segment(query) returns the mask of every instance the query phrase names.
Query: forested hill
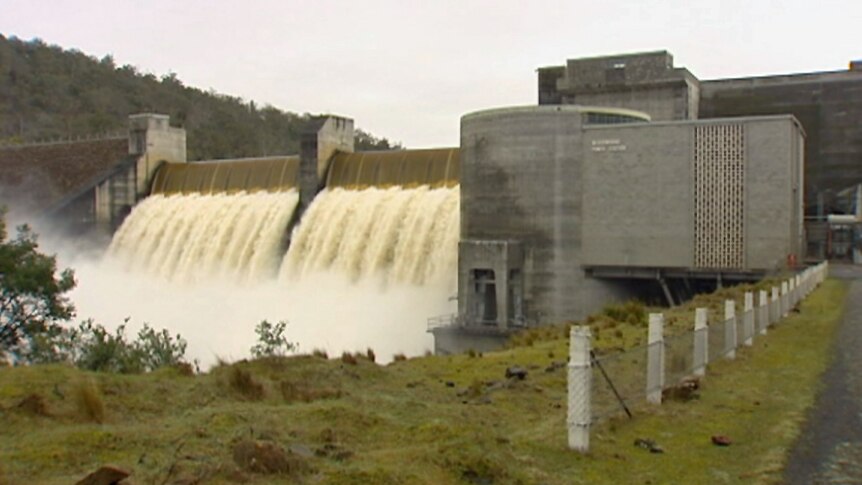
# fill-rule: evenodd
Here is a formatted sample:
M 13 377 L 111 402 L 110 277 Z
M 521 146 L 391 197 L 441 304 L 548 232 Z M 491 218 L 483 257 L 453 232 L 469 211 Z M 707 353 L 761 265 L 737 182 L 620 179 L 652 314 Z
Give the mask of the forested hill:
M 172 73 L 158 78 L 152 74 L 139 72 L 133 65 L 117 66 L 109 55 L 100 60 L 75 50 L 66 50 L 39 40 L 25 41 L 0 34 L 0 143 L 22 143 L 48 139 L 84 137 L 127 130 L 127 115 L 144 112 L 170 114 L 172 125 L 186 128 L 189 160 L 260 156 L 299 153 L 299 137 L 312 115 L 283 111 L 269 105 L 258 106 L 252 101 L 186 86 Z M 357 130 L 356 150 L 401 148 L 385 139 Z

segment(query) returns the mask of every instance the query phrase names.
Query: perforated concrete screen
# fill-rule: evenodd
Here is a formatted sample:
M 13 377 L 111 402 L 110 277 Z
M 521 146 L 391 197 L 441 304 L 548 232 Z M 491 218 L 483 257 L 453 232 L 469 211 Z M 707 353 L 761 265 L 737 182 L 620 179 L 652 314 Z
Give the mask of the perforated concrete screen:
M 694 266 L 698 268 L 744 268 L 744 199 L 744 164 L 744 132 L 742 124 L 695 125 L 694 156 L 694 245 Z

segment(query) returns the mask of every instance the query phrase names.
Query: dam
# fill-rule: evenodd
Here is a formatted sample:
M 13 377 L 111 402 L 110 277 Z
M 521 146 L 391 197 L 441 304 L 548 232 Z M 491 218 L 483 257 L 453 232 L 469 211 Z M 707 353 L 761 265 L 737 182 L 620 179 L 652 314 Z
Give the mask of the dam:
M 793 264 L 804 245 L 802 202 L 804 132 L 793 116 L 779 116 L 654 122 L 646 113 L 626 109 L 567 105 L 496 108 L 462 116 L 460 147 L 353 153 L 353 120 L 333 116 L 321 118 L 315 129 L 305 134 L 297 156 L 191 162 L 148 159 L 114 180 L 105 214 L 117 215 L 106 259 L 129 272 L 179 284 L 204 285 L 227 280 L 236 285 L 274 285 L 286 294 L 309 291 L 304 287 L 320 275 L 336 275 L 348 285 L 375 288 L 381 294 L 414 288 L 416 297 L 443 315 L 421 314 L 415 302 L 410 332 L 431 332 L 437 353 L 499 348 L 512 333 L 525 328 L 581 319 L 610 302 L 636 298 L 672 304 L 727 282 L 752 281 Z M 153 114 L 141 134 L 149 148 L 169 123 Z M 132 193 L 138 197 L 126 210 L 112 203 Z M 346 287 L 338 292 L 322 291 L 336 307 Z M 339 322 L 335 333 L 346 332 L 350 323 Z M 418 329 L 414 321 L 427 319 L 427 328 Z M 380 311 L 399 303 L 388 299 Z

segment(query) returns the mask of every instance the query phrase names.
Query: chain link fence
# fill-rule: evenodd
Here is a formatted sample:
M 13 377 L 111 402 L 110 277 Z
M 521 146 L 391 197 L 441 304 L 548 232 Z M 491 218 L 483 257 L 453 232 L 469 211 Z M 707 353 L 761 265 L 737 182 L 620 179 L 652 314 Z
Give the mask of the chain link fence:
M 628 350 L 593 358 L 592 372 L 591 419 L 595 423 L 618 414 L 626 415 L 626 409 L 630 410 L 644 402 L 644 398 L 646 386 L 646 371 L 649 345 L 642 345 Z
M 695 312 L 692 312 L 690 330 L 663 336 L 663 317 L 659 316 L 658 341 L 610 354 L 598 356 L 590 352 L 591 367 L 584 379 L 590 379 L 590 385 L 570 387 L 570 391 L 575 390 L 581 394 L 570 397 L 570 405 L 589 408 L 589 424 L 595 424 L 615 416 L 630 416 L 647 404 L 649 395 L 651 401 L 660 403 L 662 392 L 681 383 L 692 376 L 706 371 L 707 364 L 729 357 L 748 340 L 761 336 L 761 330 L 781 319 L 781 302 L 768 297 L 768 306 L 760 305 L 760 300 L 754 300 L 755 294 L 746 296 L 748 303 L 756 302 L 752 309 L 733 314 L 734 303 L 726 303 L 731 318 L 717 318 L 705 326 L 695 329 Z M 828 266 L 822 264 L 804 272 L 797 278 L 787 283 L 784 296 L 787 307 L 792 307 L 824 280 Z

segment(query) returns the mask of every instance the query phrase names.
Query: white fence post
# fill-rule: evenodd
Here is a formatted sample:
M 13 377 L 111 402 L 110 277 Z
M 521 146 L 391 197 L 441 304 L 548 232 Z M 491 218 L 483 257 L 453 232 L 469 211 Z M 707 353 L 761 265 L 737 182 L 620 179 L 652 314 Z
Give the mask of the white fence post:
M 753 346 L 754 328 L 754 300 L 752 292 L 745 292 L 744 297 L 744 303 L 743 326 L 744 331 L 743 342 L 745 346 Z
M 760 290 L 759 295 L 758 320 L 758 327 L 760 335 L 766 335 L 769 324 L 769 301 L 767 293 L 765 290 Z
M 568 365 L 568 407 L 567 412 L 568 444 L 569 448 L 584 453 L 589 450 L 589 440 L 591 420 L 591 398 L 592 376 L 590 351 L 591 347 L 591 334 L 588 326 L 573 326 L 570 331 L 570 357 Z
M 778 291 L 778 287 L 772 286 L 771 291 L 770 317 L 769 319 L 771 324 L 777 324 L 780 318 L 779 295 Z
M 735 300 L 725 300 L 725 334 L 725 340 L 724 345 L 725 357 L 729 359 L 735 359 L 736 354 L 735 350 L 737 346 L 737 331 L 735 311 Z
M 693 371 L 694 375 L 701 376 L 705 375 L 707 365 L 709 361 L 708 346 L 708 339 L 709 335 L 708 328 L 708 312 L 707 308 L 696 308 L 695 314 L 694 339 Z
M 789 314 L 789 310 L 788 306 L 789 302 L 788 297 L 788 285 L 787 281 L 782 281 L 781 286 L 780 306 L 781 310 L 781 318 L 785 317 Z
M 665 383 L 664 358 L 663 325 L 664 321 L 663 314 L 659 313 L 649 313 L 647 372 L 646 396 L 648 402 L 655 404 L 661 404 L 662 400 L 662 392 Z

